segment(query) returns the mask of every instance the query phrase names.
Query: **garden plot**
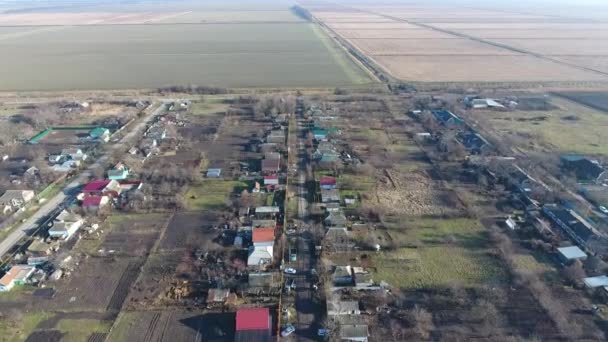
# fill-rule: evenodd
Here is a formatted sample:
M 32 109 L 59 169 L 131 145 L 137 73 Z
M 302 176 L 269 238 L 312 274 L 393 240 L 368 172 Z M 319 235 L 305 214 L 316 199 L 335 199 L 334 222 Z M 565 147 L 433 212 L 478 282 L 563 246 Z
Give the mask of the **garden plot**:
M 223 223 L 221 219 L 221 213 L 205 211 L 206 212 L 176 213 L 169 223 L 159 246 L 160 250 L 175 250 L 194 249 L 201 248 L 206 249 L 220 246 L 213 242 L 222 232 L 218 228 Z
M 120 215 L 111 217 L 111 230 L 100 247 L 103 253 L 110 253 L 118 255 L 139 256 L 143 256 L 148 253 L 158 238 L 163 227 L 166 223 L 167 219 L 167 215 L 157 214 L 148 214 L 146 215 Z
M 111 258 L 91 258 L 80 265 L 78 269 L 74 271 L 68 279 L 63 280 L 57 287 L 57 293 L 54 299 L 48 302 L 47 305 L 58 306 L 66 310 L 119 310 L 132 282 L 137 275 L 141 259 L 133 258 Z

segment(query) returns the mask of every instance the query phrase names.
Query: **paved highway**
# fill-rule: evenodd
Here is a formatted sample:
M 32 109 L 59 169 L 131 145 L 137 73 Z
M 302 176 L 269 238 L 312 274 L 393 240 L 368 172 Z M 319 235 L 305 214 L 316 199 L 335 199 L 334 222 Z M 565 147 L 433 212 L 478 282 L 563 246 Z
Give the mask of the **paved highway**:
M 61 204 L 65 202 L 67 198 L 75 195 L 75 191 L 81 186 L 87 183 L 92 175 L 94 170 L 100 167 L 104 167 L 108 159 L 108 156 L 117 151 L 124 150 L 129 146 L 132 146 L 141 135 L 149 122 L 157 115 L 166 109 L 166 103 L 173 100 L 165 100 L 154 111 L 150 111 L 144 118 L 138 121 L 134 127 L 119 141 L 110 147 L 107 152 L 81 173 L 62 190 L 52 198 L 47 201 L 28 219 L 13 230 L 4 240 L 0 242 L 0 258 L 10 251 L 28 232 L 38 227 L 39 223 Z

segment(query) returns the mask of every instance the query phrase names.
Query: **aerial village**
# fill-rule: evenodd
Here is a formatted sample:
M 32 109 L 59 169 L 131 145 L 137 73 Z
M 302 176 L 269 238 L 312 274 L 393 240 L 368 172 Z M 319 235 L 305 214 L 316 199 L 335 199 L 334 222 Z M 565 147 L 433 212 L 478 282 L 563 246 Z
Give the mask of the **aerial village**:
M 529 99 L 464 97 L 449 99 L 432 95 L 385 99 L 368 95 L 280 95 L 259 97 L 221 95 L 216 101 L 222 110 L 208 112 L 206 101 L 194 99 L 120 104 L 131 120 L 102 125 L 53 126 L 21 142 L 23 150 L 47 151 L 2 158 L 5 169 L 17 164 L 22 175 L 11 174 L 2 197 L 4 234 L 0 292 L 12 295 L 24 310 L 42 310 L 47 315 L 61 305 L 78 316 L 110 323 L 103 338 L 149 340 L 168 333 L 182 338 L 202 336 L 203 340 L 267 341 L 305 336 L 313 340 L 369 341 L 373 335 L 396 339 L 429 339 L 431 332 L 447 336 L 454 333 L 434 318 L 433 308 L 451 303 L 453 317 L 480 320 L 488 330 L 494 327 L 476 310 L 468 310 L 466 285 L 503 282 L 487 293 L 475 293 L 493 306 L 506 305 L 507 314 L 518 314 L 518 307 L 495 303 L 494 290 L 514 297 L 513 287 L 525 294 L 529 304 L 541 299 L 513 255 L 534 255 L 555 270 L 555 292 L 569 286 L 563 298 L 575 308 L 580 300 L 600 316 L 608 296 L 605 202 L 607 175 L 601 162 L 581 154 L 561 154 L 554 169 L 571 179 L 556 185 L 556 176 L 537 170 L 523 158 L 509 152 L 484 125 L 472 119 L 477 112 L 519 111 Z M 48 337 L 57 332 L 43 325 L 34 332 Z M 429 291 L 440 291 L 440 303 L 427 295 Z M 90 103 L 70 106 L 87 113 Z M 547 308 L 534 312 L 555 319 Z M 193 311 L 200 316 L 194 323 L 186 317 Z M 440 267 L 442 278 L 427 272 Z

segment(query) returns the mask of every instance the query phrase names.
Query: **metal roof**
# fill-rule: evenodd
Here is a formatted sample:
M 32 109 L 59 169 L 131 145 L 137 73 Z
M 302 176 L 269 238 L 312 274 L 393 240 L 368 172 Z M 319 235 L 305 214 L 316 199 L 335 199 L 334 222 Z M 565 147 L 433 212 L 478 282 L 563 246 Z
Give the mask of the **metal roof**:
M 608 286 L 608 276 L 602 276 L 584 278 L 583 280 L 586 286 L 587 286 L 591 288 L 602 287 Z
M 568 260 L 580 259 L 581 258 L 586 258 L 587 256 L 579 247 L 575 246 L 567 246 L 569 247 L 565 247 L 559 248 L 557 249 L 560 254 L 565 258 Z

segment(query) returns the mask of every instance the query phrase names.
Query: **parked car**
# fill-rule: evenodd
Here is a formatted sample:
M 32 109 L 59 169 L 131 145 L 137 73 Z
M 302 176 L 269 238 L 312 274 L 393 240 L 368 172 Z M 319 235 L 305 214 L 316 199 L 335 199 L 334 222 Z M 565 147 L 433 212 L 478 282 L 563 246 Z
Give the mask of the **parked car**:
M 293 268 L 286 268 L 284 272 L 288 274 L 295 274 L 298 272 Z
M 608 208 L 607 208 L 604 206 L 599 206 L 599 209 L 602 213 L 607 214 L 608 214 Z
M 330 331 L 328 329 L 320 328 L 322 329 L 318 329 L 318 336 L 329 336 Z
M 281 336 L 284 337 L 288 336 L 294 332 L 295 332 L 295 327 L 291 324 L 287 324 L 283 330 L 282 329 Z
M 295 248 L 291 248 L 289 251 L 289 257 L 291 262 L 293 262 L 297 261 L 297 252 Z

